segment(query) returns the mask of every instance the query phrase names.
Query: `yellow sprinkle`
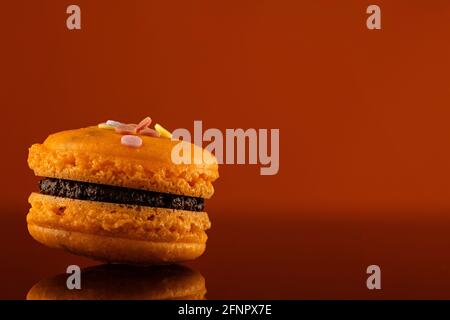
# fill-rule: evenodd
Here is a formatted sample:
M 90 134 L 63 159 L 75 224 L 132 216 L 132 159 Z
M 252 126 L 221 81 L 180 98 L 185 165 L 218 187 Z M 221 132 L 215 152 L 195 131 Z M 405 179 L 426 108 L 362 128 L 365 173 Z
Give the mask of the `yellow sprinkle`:
M 115 127 L 113 126 L 108 125 L 104 123 L 100 123 L 99 125 L 98 123 L 98 128 L 111 130 L 115 130 Z
M 161 137 L 169 138 L 170 139 L 172 138 L 172 134 L 166 129 L 160 125 L 159 124 L 155 124 L 154 129 L 159 132 Z

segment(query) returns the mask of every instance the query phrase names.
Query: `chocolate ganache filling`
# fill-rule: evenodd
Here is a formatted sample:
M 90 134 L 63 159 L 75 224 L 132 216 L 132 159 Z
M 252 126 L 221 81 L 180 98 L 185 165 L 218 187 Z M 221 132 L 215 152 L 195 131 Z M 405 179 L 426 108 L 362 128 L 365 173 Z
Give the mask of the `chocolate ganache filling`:
M 40 192 L 43 194 L 74 199 L 95 201 L 131 205 L 176 209 L 178 210 L 203 211 L 204 207 L 204 198 L 193 197 L 136 189 L 107 185 L 60 179 L 52 178 L 43 178 L 39 183 Z

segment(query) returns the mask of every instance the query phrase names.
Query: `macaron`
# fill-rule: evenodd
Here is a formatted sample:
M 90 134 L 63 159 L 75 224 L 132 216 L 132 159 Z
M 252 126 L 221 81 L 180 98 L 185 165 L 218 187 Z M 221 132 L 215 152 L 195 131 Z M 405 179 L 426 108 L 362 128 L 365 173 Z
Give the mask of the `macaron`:
M 81 269 L 81 289 L 75 289 L 69 290 L 66 285 L 68 274 L 60 274 L 41 280 L 30 289 L 27 295 L 27 300 L 201 300 L 205 299 L 206 289 L 204 277 L 198 272 L 181 265 L 143 267 L 115 264 L 108 264 L 93 267 L 89 267 Z
M 39 192 L 32 192 L 29 198 L 31 207 L 27 216 L 28 231 L 35 240 L 49 247 L 62 249 L 80 255 L 107 262 L 150 265 L 180 262 L 197 258 L 206 250 L 207 232 L 211 224 L 203 202 L 214 194 L 213 182 L 219 177 L 217 161 L 211 153 L 194 145 L 190 145 L 193 151 L 201 152 L 204 161 L 199 163 L 193 159 L 190 163 L 175 164 L 171 158 L 172 148 L 179 143 L 188 143 L 159 136 L 149 125 L 148 119 L 143 126 L 128 125 L 126 130 L 118 129 L 118 125 L 105 124 L 51 134 L 42 144 L 34 144 L 29 148 L 28 165 L 40 177 Z M 137 139 L 122 139 L 126 135 Z

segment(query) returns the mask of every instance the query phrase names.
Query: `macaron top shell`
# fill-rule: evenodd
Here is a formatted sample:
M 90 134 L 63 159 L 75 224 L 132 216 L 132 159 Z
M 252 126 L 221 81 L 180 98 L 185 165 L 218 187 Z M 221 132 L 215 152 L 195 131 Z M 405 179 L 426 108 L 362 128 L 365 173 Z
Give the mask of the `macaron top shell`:
M 214 192 L 212 182 L 218 178 L 218 165 L 214 156 L 209 152 L 199 147 L 189 143 L 191 158 L 190 164 L 174 164 L 171 157 L 173 147 L 180 143 L 187 144 L 187 142 L 175 141 L 169 139 L 139 135 L 143 142 L 140 147 L 132 148 L 121 143 L 122 135 L 112 130 L 107 130 L 96 127 L 88 127 L 79 129 L 59 132 L 51 135 L 41 144 L 34 144 L 29 148 L 28 164 L 37 176 L 48 177 L 104 184 L 205 198 L 210 198 Z M 202 161 L 194 161 L 194 155 L 202 154 Z

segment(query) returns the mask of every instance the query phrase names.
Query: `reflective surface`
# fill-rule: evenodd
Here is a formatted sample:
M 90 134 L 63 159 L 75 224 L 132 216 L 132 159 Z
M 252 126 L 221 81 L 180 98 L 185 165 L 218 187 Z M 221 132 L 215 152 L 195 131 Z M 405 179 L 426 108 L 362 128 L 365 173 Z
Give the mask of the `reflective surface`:
M 183 284 L 184 275 L 196 275 L 194 279 L 205 279 L 208 299 L 333 299 L 346 298 L 361 299 L 384 298 L 388 299 L 431 298 L 450 298 L 450 216 L 446 214 L 406 213 L 379 214 L 375 213 L 311 214 L 304 213 L 295 215 L 263 214 L 240 214 L 226 215 L 217 211 L 211 218 L 213 226 L 210 232 L 206 254 L 197 260 L 186 264 L 190 269 L 175 267 L 177 277 L 168 277 L 176 280 L 180 277 Z M 10 213 L 1 217 L 8 227 L 4 228 L 1 242 L 3 257 L 0 267 L 1 298 L 25 299 L 30 289 L 38 283 L 44 283 L 58 274 L 64 274 L 68 265 L 75 264 L 85 268 L 99 263 L 58 250 L 45 248 L 27 236 L 24 215 Z M 149 298 L 162 287 L 156 275 L 167 275 L 163 267 L 145 269 L 137 273 L 127 268 L 101 266 L 90 270 L 82 280 L 85 288 L 94 286 L 95 292 L 81 292 L 79 298 L 100 296 L 105 299 L 109 296 L 126 298 L 127 292 L 142 298 L 146 293 Z M 374 263 L 381 267 L 381 290 L 371 291 L 366 288 L 366 267 Z M 46 285 L 55 292 L 47 292 L 48 296 L 57 295 L 64 278 L 57 278 L 56 285 Z M 112 276 L 121 281 L 117 283 L 109 282 Z M 119 287 L 121 292 L 111 292 Z
M 138 267 L 123 265 L 116 265 L 106 264 L 82 269 L 80 275 L 81 288 L 69 290 L 67 286 L 68 274 L 62 274 L 43 279 L 31 288 L 27 295 L 27 300 L 127 300 L 150 300 L 193 299 L 198 300 L 204 298 L 206 292 L 205 281 L 201 274 L 185 266 L 177 265 L 146 267 Z M 76 274 L 71 273 L 74 277 Z

